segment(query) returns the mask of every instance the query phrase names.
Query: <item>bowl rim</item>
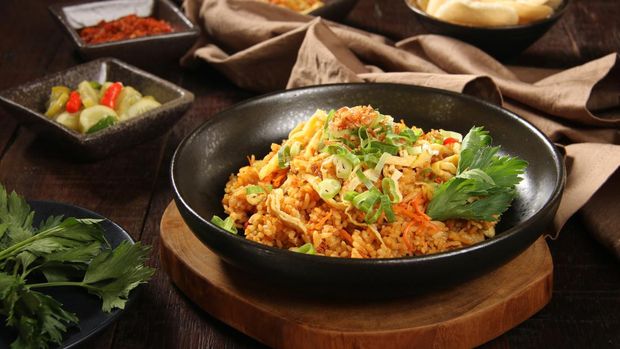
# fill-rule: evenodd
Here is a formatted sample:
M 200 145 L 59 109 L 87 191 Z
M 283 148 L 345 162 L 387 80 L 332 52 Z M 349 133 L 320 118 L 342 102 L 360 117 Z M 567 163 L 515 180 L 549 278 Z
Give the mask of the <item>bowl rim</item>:
M 74 44 L 80 49 L 94 49 L 127 45 L 131 45 L 137 43 L 164 40 L 186 38 L 198 37 L 200 31 L 196 25 L 192 22 L 173 4 L 168 0 L 153 0 L 169 8 L 182 22 L 186 27 L 185 29 L 168 33 L 163 33 L 154 35 L 150 35 L 134 38 L 111 41 L 94 44 L 89 44 L 83 41 L 79 35 L 76 29 L 71 26 L 67 20 L 64 9 L 68 7 L 79 6 L 97 2 L 102 3 L 106 1 L 96 0 L 91 0 L 84 2 L 76 2 L 50 5 L 48 9 L 70 36 Z
M 88 143 L 118 132 L 133 125 L 145 122 L 157 117 L 163 112 L 171 108 L 186 103 L 191 103 L 194 99 L 194 94 L 177 85 L 115 58 L 108 57 L 104 57 L 64 69 L 4 90 L 0 91 L 0 101 L 26 112 L 36 116 L 40 121 L 53 126 L 61 130 L 64 135 L 80 143 Z M 131 71 L 136 74 L 149 81 L 177 92 L 179 96 L 167 102 L 163 103 L 157 108 L 144 113 L 140 116 L 126 121 L 117 123 L 100 131 L 89 134 L 83 134 L 63 126 L 55 121 L 45 116 L 41 111 L 32 109 L 24 105 L 19 103 L 8 97 L 15 92 L 37 84 L 49 85 L 48 81 L 55 77 L 64 75 L 80 67 L 89 66 L 99 66 L 109 63 L 115 64 L 125 70 Z
M 563 158 L 559 150 L 547 136 L 535 126 L 515 113 L 483 100 L 469 95 L 430 87 L 391 83 L 338 83 L 334 84 L 315 85 L 268 93 L 250 98 L 218 112 L 205 122 L 186 135 L 176 148 L 169 167 L 169 174 L 175 201 L 183 206 L 182 209 L 186 210 L 196 219 L 211 229 L 223 235 L 225 239 L 234 239 L 239 243 L 245 244 L 266 253 L 284 254 L 293 258 L 297 258 L 333 265 L 349 265 L 353 264 L 359 266 L 384 265 L 399 265 L 403 263 L 428 263 L 434 261 L 444 260 L 453 256 L 471 254 L 479 250 L 498 244 L 520 232 L 524 228 L 531 226 L 546 215 L 546 211 L 554 206 L 560 200 L 566 180 L 566 172 Z M 195 211 L 182 196 L 175 177 L 178 162 L 181 154 L 194 137 L 205 129 L 225 118 L 226 114 L 234 109 L 243 107 L 262 100 L 285 94 L 295 94 L 296 92 L 334 88 L 346 87 L 349 86 L 373 86 L 377 88 L 385 87 L 414 89 L 440 94 L 455 98 L 463 98 L 471 102 L 480 104 L 504 114 L 520 123 L 545 142 L 559 172 L 554 185 L 553 191 L 543 206 L 535 213 L 525 221 L 518 225 L 505 230 L 500 235 L 469 246 L 437 253 L 425 255 L 387 258 L 364 258 L 360 259 L 345 257 L 334 257 L 304 254 L 265 245 L 247 239 L 239 235 L 232 234 L 210 222 Z
M 559 8 L 553 12 L 551 16 L 528 23 L 504 26 L 490 27 L 474 26 L 455 23 L 442 20 L 427 13 L 418 7 L 414 0 L 403 0 L 409 9 L 413 11 L 415 14 L 435 23 L 446 25 L 459 30 L 470 30 L 493 31 L 498 32 L 505 31 L 509 31 L 530 28 L 548 23 L 552 23 L 561 17 L 568 7 L 570 0 L 562 0 Z

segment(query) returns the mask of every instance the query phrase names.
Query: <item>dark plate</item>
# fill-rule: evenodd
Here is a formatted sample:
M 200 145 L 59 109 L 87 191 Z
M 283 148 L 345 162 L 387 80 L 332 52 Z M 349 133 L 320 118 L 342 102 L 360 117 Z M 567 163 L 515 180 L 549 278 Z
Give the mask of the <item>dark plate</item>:
M 297 89 L 268 95 L 247 101 L 222 112 L 198 128 L 180 144 L 172 160 L 171 177 L 177 206 L 189 227 L 208 247 L 226 261 L 244 270 L 288 285 L 327 290 L 350 289 L 356 292 L 375 291 L 381 292 L 401 288 L 411 291 L 419 287 L 455 283 L 499 266 L 519 254 L 536 240 L 553 218 L 559 203 L 565 178 L 562 158 L 554 146 L 538 129 L 511 112 L 471 97 L 441 90 L 396 84 L 337 84 Z M 398 120 L 427 129 L 442 128 L 465 134 L 473 125 L 484 126 L 507 154 L 521 157 L 529 162 L 528 170 L 518 188 L 518 196 L 497 226 L 497 237 L 469 247 L 437 254 L 417 257 L 367 260 L 306 255 L 265 246 L 228 233 L 208 222 L 213 214 L 222 215 L 223 190 L 230 174 L 247 164 L 246 156 L 252 154 L 261 157 L 268 153 L 271 142 L 280 143 L 297 123 L 310 117 L 317 108 L 329 109 L 368 103 Z
M 64 9 L 71 6 L 83 6 L 92 2 L 106 3 L 99 1 L 77 1 L 70 4 L 58 4 L 48 7 L 53 16 L 64 29 L 69 36 L 73 44 L 83 58 L 90 59 L 112 56 L 137 65 L 152 66 L 166 62 L 172 62 L 178 59 L 187 52 L 199 36 L 199 29 L 184 16 L 177 6 L 166 0 L 155 0 L 151 15 L 155 18 L 167 21 L 173 28 L 175 32 L 163 34 L 97 44 L 88 44 L 82 41 L 77 31 L 68 21 Z
M 53 141 L 54 145 L 64 148 L 70 156 L 91 159 L 98 159 L 124 148 L 130 147 L 165 133 L 190 107 L 194 99 L 192 93 L 165 80 L 115 59 L 107 58 L 76 66 L 64 71 L 52 74 L 35 81 L 0 92 L 0 105 L 6 108 L 8 113 L 25 126 Z M 63 85 L 75 88 L 82 80 L 107 81 L 118 81 L 134 87 L 144 95 L 152 95 L 163 105 L 128 121 L 119 123 L 93 134 L 85 135 L 65 127 L 43 115 L 52 86 Z
M 526 24 L 501 27 L 477 27 L 461 25 L 443 21 L 432 16 L 417 7 L 415 0 L 404 0 L 418 20 L 429 32 L 443 35 L 453 37 L 471 44 L 478 47 L 493 56 L 501 60 L 510 58 L 516 56 L 530 46 L 547 32 L 551 27 L 564 13 L 569 3 L 569 0 L 564 0 L 557 10 L 548 18 L 538 21 Z
M 65 336 L 60 348 L 74 348 L 101 331 L 119 318 L 124 311 L 116 309 L 109 313 L 101 312 L 101 300 L 95 296 L 89 294 L 84 290 L 72 288 L 50 289 L 45 291 L 62 303 L 66 309 L 76 314 L 79 319 L 78 327 L 69 329 Z M 51 215 L 62 215 L 66 217 L 105 219 L 100 223 L 105 232 L 105 236 L 114 248 L 124 241 L 134 242 L 128 233 L 115 223 L 98 214 L 83 208 L 69 204 L 47 201 L 27 201 L 35 213 L 34 224 L 38 225 L 41 220 Z M 2 324 L 0 328 L 0 349 L 8 349 L 10 344 L 14 339 L 14 335 Z M 136 289 L 129 296 L 127 307 L 130 307 L 137 296 Z
M 324 0 L 324 5 L 310 12 L 309 14 L 315 16 L 319 16 L 327 19 L 334 20 L 339 20 L 345 18 L 358 1 L 356 0 Z

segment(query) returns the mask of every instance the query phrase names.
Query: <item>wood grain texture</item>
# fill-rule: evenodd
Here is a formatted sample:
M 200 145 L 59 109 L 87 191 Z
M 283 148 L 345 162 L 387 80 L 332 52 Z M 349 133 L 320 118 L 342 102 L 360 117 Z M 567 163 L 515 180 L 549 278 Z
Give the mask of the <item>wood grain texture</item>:
M 314 297 L 308 294 L 297 294 L 278 289 L 228 266 L 196 238 L 183 221 L 174 203 L 170 203 L 163 215 L 160 226 L 160 255 L 162 266 L 177 286 L 193 301 L 215 317 L 268 345 L 278 348 L 347 348 L 351 347 L 380 348 L 389 342 L 391 348 L 467 348 L 481 344 L 502 334 L 540 310 L 550 300 L 552 285 L 552 260 L 546 243 L 541 238 L 529 249 L 509 263 L 488 274 L 453 288 L 400 298 L 380 300 L 353 300 L 342 297 Z
M 0 153 L 0 181 L 33 199 L 57 200 L 85 206 L 118 222 L 135 237 L 159 250 L 159 220 L 172 197 L 168 176 L 168 168 L 172 153 L 182 138 L 217 112 L 254 95 L 235 87 L 211 68 L 201 65 L 196 69 L 186 70 L 176 66 L 164 66 L 150 71 L 193 92 L 196 97 L 193 107 L 167 135 L 95 163 L 77 163 L 68 155 L 58 153 L 50 142 L 35 138 L 26 130 L 17 126 L 9 114 L 0 110 Z M 486 349 L 509 348 L 616 348 L 620 346 L 620 270 L 618 261 L 591 237 L 579 217 L 575 217 L 566 224 L 557 241 L 549 241 L 554 267 L 554 288 L 551 303 L 516 328 L 481 346 Z M 196 348 L 263 348 L 263 345 L 204 312 L 175 287 L 161 267 L 157 252 L 153 253 L 148 264 L 160 269 L 143 291 L 138 301 L 116 324 L 84 345 L 87 349 Z M 49 15 L 47 6 L 64 0 L 0 0 L 0 91 L 81 63 L 64 34 Z M 573 0 L 569 11 L 543 38 L 511 63 L 563 69 L 620 50 L 620 7 L 617 0 Z M 426 32 L 399 0 L 382 1 L 360 0 L 346 20 L 347 24 L 387 35 L 394 40 Z

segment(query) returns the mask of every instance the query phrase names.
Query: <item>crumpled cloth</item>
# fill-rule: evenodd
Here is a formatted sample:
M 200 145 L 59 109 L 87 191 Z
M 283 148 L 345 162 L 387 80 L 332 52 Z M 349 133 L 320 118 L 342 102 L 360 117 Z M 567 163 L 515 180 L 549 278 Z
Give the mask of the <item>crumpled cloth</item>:
M 259 92 L 264 92 L 311 85 L 350 82 L 391 82 L 433 87 L 468 94 L 505 107 L 533 123 L 554 141 L 565 145 L 568 174 L 566 187 L 551 232 L 557 234 L 568 219 L 581 208 L 590 232 L 620 258 L 620 175 L 616 174 L 620 165 L 620 68 L 618 53 L 611 53 L 601 58 L 564 71 L 505 66 L 477 48 L 451 38 L 435 35 L 420 35 L 394 43 L 384 37 L 253 0 L 185 0 L 185 10 L 188 17 L 202 28 L 201 39 L 184 59 L 184 63 L 197 59 L 206 61 L 240 87 Z

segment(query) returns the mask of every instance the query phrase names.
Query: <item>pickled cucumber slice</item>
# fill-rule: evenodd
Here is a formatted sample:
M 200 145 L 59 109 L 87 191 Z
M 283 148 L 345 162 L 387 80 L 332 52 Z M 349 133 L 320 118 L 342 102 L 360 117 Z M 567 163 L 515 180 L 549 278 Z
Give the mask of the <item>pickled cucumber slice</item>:
M 65 111 L 58 115 L 55 120 L 57 122 L 68 128 L 79 132 L 79 113 L 69 113 Z
M 80 115 L 79 122 L 80 130 L 82 133 L 86 133 L 101 120 L 109 116 L 113 117 L 117 122 L 118 118 L 117 113 L 112 109 L 106 106 L 100 105 L 96 105 L 91 107 L 90 107 L 83 110 Z
M 116 123 L 117 119 L 113 116 L 106 116 L 106 117 L 100 120 L 94 125 L 86 131 L 86 134 L 90 134 L 99 131 L 108 127 Z
M 117 103 L 116 110 L 121 120 L 126 119 L 126 114 L 130 106 L 131 106 L 140 100 L 142 97 L 141 93 L 137 91 L 137 90 L 130 86 L 125 86 L 121 91 L 117 99 Z
M 98 104 L 99 97 L 98 94 L 98 90 L 94 89 L 89 81 L 82 81 L 78 86 L 78 91 L 80 95 L 83 104 L 85 108 L 91 107 Z
M 46 117 L 52 118 L 61 113 L 66 103 L 69 98 L 70 90 L 68 87 L 62 86 L 54 86 L 51 90 L 50 96 L 48 102 L 48 107 L 45 113 Z
M 149 96 L 142 98 L 137 102 L 129 107 L 124 117 L 125 120 L 133 118 L 158 107 L 162 105 L 161 104 Z

